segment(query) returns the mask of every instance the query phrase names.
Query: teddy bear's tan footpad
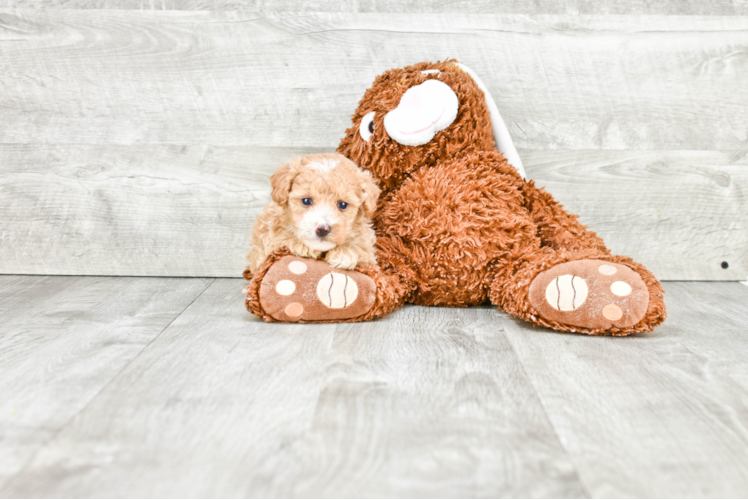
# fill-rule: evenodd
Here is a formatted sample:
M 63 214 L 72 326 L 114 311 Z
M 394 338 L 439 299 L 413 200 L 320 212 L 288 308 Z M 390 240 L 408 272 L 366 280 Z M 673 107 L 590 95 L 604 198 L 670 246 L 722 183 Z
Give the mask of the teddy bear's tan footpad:
M 643 318 L 649 305 L 649 292 L 640 275 L 627 266 L 600 260 L 580 260 L 560 264 L 539 274 L 532 282 L 529 293 L 530 302 L 544 319 L 561 323 L 567 325 L 595 329 L 625 328 L 633 326 Z
M 260 289 L 260 304 L 267 314 L 277 320 L 285 322 L 339 320 L 358 317 L 369 311 L 374 304 L 376 296 L 376 286 L 371 278 L 359 272 L 333 268 L 323 261 L 291 256 L 285 256 L 273 265 L 263 279 Z

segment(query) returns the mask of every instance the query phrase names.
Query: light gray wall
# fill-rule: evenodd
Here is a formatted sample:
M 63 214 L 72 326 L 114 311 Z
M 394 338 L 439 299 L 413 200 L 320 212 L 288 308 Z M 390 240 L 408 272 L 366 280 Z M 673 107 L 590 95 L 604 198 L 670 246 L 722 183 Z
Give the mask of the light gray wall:
M 641 260 L 663 279 L 736 280 L 748 276 L 748 2 L 601 2 L 597 1 L 479 2 L 344 2 L 340 8 L 330 1 L 304 2 L 301 8 L 290 1 L 270 2 L 120 1 L 0 2 L 0 91 L 0 273 L 190 276 L 239 276 L 255 212 L 269 199 L 268 175 L 290 155 L 334 150 L 362 93 L 380 71 L 420 61 L 456 58 L 478 72 L 493 94 L 520 151 L 528 173 L 606 240 L 613 250 Z

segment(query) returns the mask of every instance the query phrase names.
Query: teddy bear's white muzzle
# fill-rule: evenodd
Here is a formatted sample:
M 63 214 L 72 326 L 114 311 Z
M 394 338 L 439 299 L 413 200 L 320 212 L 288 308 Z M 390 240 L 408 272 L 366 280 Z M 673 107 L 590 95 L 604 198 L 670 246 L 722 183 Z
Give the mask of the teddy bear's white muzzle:
M 419 85 L 412 87 L 405 92 L 396 108 L 388 113 L 383 120 L 386 132 L 394 141 L 407 146 L 418 146 L 428 143 L 438 132 L 447 128 L 456 119 L 459 106 L 458 98 L 453 90 L 446 84 L 435 79 L 431 79 Z

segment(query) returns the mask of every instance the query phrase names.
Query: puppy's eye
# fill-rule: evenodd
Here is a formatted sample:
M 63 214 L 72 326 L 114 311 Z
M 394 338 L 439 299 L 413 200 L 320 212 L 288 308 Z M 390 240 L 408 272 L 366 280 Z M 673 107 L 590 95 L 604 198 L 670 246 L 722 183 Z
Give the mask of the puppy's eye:
M 360 123 L 359 132 L 361 137 L 364 141 L 369 142 L 374 132 L 374 120 L 375 112 L 372 111 L 366 114 L 362 119 Z
M 312 205 L 313 204 L 313 200 L 310 198 L 304 198 L 301 200 L 303 205 L 308 206 Z
M 340 210 L 344 210 L 348 207 L 348 203 L 347 203 L 343 201 L 339 201 L 337 204 L 337 206 Z

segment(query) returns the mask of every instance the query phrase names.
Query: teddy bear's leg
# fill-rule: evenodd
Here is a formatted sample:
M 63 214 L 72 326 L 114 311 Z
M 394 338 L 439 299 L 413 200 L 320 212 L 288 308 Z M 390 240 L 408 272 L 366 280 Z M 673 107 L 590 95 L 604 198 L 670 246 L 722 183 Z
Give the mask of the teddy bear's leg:
M 633 333 L 650 331 L 666 318 L 662 286 L 651 272 L 628 257 L 614 256 L 596 249 L 558 250 L 546 246 L 526 249 L 512 253 L 507 260 L 507 264 L 499 268 L 491 286 L 490 296 L 493 303 L 510 313 L 535 324 L 552 328 L 556 330 L 592 334 L 627 335 Z
M 563 331 L 573 331 L 582 333 L 623 335 L 651 330 L 664 321 L 666 315 L 661 285 L 651 272 L 628 257 L 612 256 L 601 238 L 578 221 L 578 216 L 571 214 L 548 193 L 530 181 L 521 186 L 525 200 L 525 207 L 536 225 L 539 241 L 510 253 L 498 271 L 491 288 L 491 300 L 507 311 L 533 323 Z
M 538 229 L 538 236 L 541 241 L 541 246 L 549 246 L 556 249 L 564 248 L 569 250 L 584 249 L 595 249 L 608 254 L 608 250 L 603 240 L 578 221 L 578 215 L 570 213 L 545 190 L 536 186 L 534 181 L 530 180 L 521 186 L 525 200 L 524 205 L 531 216 Z
M 397 276 L 383 274 L 377 266 L 363 267 L 350 271 L 330 267 L 325 261 L 298 257 L 284 249 L 273 254 L 251 275 L 247 269 L 244 275 L 250 282 L 245 289 L 246 299 L 245 303 L 248 310 L 268 321 L 295 322 L 341 322 L 368 321 L 385 315 L 404 302 L 405 291 Z

